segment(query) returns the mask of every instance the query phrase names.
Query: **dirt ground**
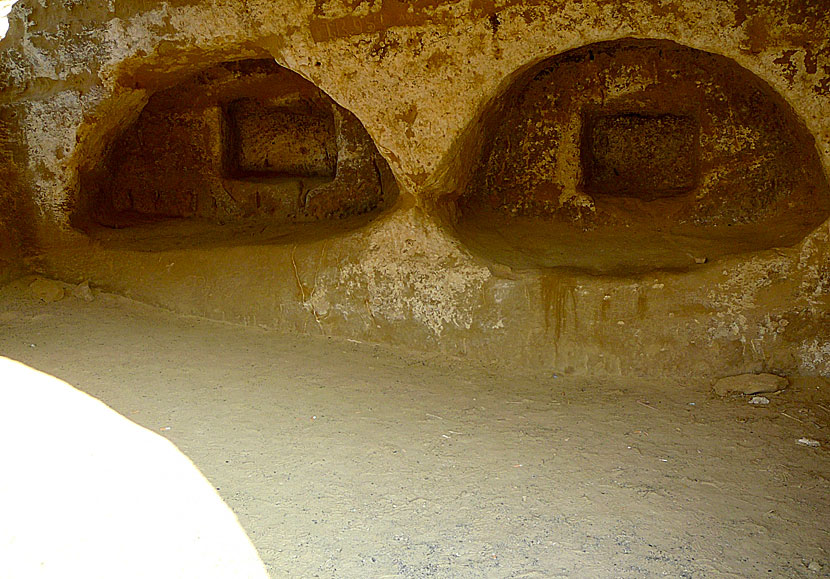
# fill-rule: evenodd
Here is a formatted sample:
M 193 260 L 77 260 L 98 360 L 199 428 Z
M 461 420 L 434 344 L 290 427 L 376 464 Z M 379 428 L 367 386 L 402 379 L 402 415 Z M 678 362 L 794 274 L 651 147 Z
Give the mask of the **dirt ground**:
M 830 383 L 821 379 L 794 379 L 792 387 L 758 408 L 740 397 L 721 399 L 711 394 L 709 381 L 647 377 L 603 379 L 527 373 L 515 368 L 486 367 L 467 360 L 450 360 L 320 336 L 300 337 L 176 316 L 115 296 L 96 293 L 91 303 L 70 295 L 50 304 L 34 297 L 23 279 L 0 289 L 0 353 L 54 375 L 95 396 L 134 421 L 169 438 L 195 462 L 237 514 L 273 577 L 752 577 L 830 577 Z M 802 436 L 820 441 L 819 449 L 797 444 Z

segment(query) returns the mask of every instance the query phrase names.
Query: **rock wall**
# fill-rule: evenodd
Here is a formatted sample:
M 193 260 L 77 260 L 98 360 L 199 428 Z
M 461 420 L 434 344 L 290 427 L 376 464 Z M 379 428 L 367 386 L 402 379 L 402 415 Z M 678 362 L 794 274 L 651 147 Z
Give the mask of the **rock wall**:
M 0 43 L 0 264 L 20 264 L 69 281 L 81 281 L 181 312 L 293 331 L 320 333 L 566 372 L 602 374 L 724 374 L 755 370 L 830 375 L 830 224 L 827 220 L 827 176 L 830 171 L 830 15 L 827 2 L 755 0 L 680 2 L 653 1 L 379 0 L 200 2 L 186 0 L 94 3 L 22 0 L 12 10 L 9 33 Z M 323 208 L 303 219 L 228 219 L 221 206 L 168 204 L 170 192 L 151 184 L 144 194 L 166 210 L 143 212 L 153 218 L 119 222 L 94 221 L 102 186 L 115 200 L 127 190 L 103 169 L 163 95 L 203 73 L 243 61 L 269 61 L 299 75 L 355 120 L 353 136 L 364 130 L 385 163 L 345 163 L 364 157 L 338 145 L 338 166 L 353 184 L 325 189 L 323 199 L 358 203 L 370 190 L 400 190 L 397 196 L 344 215 Z M 552 102 L 517 119 L 561 118 L 567 154 L 550 145 L 534 152 L 532 169 L 570 178 L 528 181 L 528 167 L 511 162 L 512 175 L 494 172 L 503 159 L 528 159 L 503 147 L 493 153 L 498 114 L 531 71 L 561 74 L 569 55 L 597 56 L 608 43 L 645 46 L 650 56 L 633 57 L 628 75 L 608 74 L 589 106 L 559 117 L 563 104 Z M 697 111 L 662 106 L 631 92 L 660 96 L 658 86 L 663 44 L 725 66 L 702 75 L 685 56 L 666 67 L 688 94 L 708 95 Z M 530 211 L 475 216 L 468 201 L 494 193 L 493 183 L 506 184 L 501 200 L 526 201 Z M 759 130 L 752 109 L 781 111 L 781 129 Z M 663 152 L 655 156 L 620 154 L 638 141 Z M 586 144 L 588 133 L 623 144 L 613 151 Z M 761 96 L 730 97 L 740 82 L 763 88 Z M 630 170 L 623 185 L 608 176 L 608 168 Z M 689 147 L 701 147 L 695 163 L 681 164 Z M 687 224 L 720 226 L 702 236 Z M 603 108 L 615 97 L 629 98 L 624 107 Z M 663 181 L 636 177 L 653 168 Z M 728 140 L 729 147 L 700 139 L 707 136 Z M 608 219 L 591 221 L 598 205 Z M 763 228 L 739 230 L 761 221 Z

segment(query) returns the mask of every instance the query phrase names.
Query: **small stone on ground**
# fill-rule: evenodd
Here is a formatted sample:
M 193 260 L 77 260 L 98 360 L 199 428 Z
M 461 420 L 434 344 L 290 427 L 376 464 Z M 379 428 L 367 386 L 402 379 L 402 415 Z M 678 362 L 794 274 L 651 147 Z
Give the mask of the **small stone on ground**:
M 92 302 L 95 298 L 89 285 L 88 280 L 76 286 L 72 291 L 72 295 L 76 298 L 88 302 Z
M 60 282 L 43 278 L 36 278 L 29 286 L 29 292 L 32 297 L 46 303 L 51 303 L 61 300 L 64 296 L 64 287 Z
M 789 383 L 787 378 L 772 374 L 764 373 L 762 374 L 744 374 L 722 378 L 716 381 L 713 387 L 716 394 L 720 396 L 725 396 L 731 393 L 738 393 L 746 395 L 750 395 L 776 392 L 787 387 Z

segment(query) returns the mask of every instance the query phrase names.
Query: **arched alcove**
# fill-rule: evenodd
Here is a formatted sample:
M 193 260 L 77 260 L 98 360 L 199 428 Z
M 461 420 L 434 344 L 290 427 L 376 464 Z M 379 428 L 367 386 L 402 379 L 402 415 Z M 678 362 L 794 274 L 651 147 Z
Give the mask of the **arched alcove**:
M 134 122 L 110 140 L 101 162 L 80 173 L 81 188 L 72 223 L 101 241 L 149 249 L 218 243 L 224 244 L 295 241 L 299 238 L 323 236 L 361 226 L 395 201 L 398 189 L 390 169 L 359 120 L 307 80 L 267 58 L 226 62 L 206 69 L 152 95 Z
M 726 255 L 794 245 L 830 216 L 830 193 L 812 136 L 789 105 L 761 79 L 727 58 L 660 40 L 625 39 L 589 45 L 549 58 L 521 73 L 485 111 L 474 131 L 476 155 L 462 189 L 449 199 L 458 235 L 471 249 L 489 259 L 519 268 L 570 268 L 596 273 L 632 275 L 656 269 L 682 270 Z

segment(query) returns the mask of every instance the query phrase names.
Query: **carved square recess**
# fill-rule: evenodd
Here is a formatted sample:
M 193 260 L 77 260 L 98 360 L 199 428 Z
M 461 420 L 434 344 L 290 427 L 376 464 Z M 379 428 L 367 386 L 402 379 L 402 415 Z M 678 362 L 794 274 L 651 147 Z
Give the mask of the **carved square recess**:
M 334 177 L 337 155 L 335 128 L 331 111 L 301 100 L 291 103 L 274 104 L 253 98 L 243 98 L 230 103 L 225 111 L 227 123 L 225 145 L 226 171 L 233 177 Z
M 694 188 L 699 180 L 699 122 L 692 115 L 636 113 L 621 113 L 584 115 L 583 120 L 581 155 L 584 190 L 590 194 L 635 197 L 647 200 L 681 194 Z

